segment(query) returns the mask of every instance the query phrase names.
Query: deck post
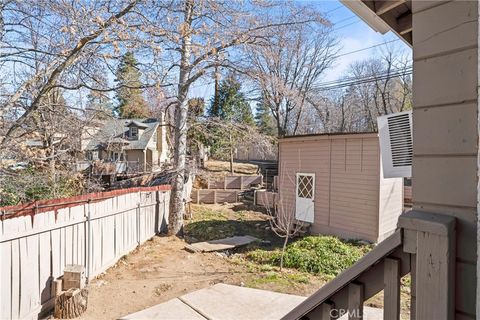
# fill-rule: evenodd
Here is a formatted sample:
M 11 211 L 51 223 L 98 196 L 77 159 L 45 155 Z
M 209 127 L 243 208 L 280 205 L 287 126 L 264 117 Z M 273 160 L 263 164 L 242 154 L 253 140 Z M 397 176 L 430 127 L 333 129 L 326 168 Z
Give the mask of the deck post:
M 337 315 L 337 311 L 333 308 L 333 305 L 327 302 L 324 302 L 315 309 L 313 311 L 310 315 L 309 313 L 309 319 L 327 320 L 336 319 L 333 317 Z
M 348 286 L 348 320 L 363 320 L 363 313 L 364 291 L 363 284 L 351 283 Z
M 415 279 L 415 319 L 430 319 L 447 320 L 454 319 L 455 313 L 454 305 L 455 301 L 455 217 L 424 212 L 414 210 L 400 216 L 398 226 L 404 229 L 404 243 L 409 243 L 408 248 L 411 254 L 415 254 L 415 269 L 414 273 Z
M 410 261 L 411 265 L 411 270 L 410 274 L 411 278 L 410 293 L 411 300 L 410 305 L 410 320 L 415 320 L 416 318 L 416 266 L 416 255 L 411 253 L 411 257 Z
M 383 319 L 388 320 L 400 320 L 400 264 L 399 260 L 391 258 L 385 258 L 384 261 L 384 312 Z

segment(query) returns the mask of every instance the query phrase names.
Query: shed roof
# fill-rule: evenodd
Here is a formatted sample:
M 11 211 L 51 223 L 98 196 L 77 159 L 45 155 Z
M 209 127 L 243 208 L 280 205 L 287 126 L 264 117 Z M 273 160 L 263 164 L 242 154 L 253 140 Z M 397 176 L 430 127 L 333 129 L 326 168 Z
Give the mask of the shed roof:
M 157 121 L 150 119 L 113 119 L 105 122 L 102 128 L 95 134 L 87 145 L 86 150 L 96 150 L 105 148 L 109 144 L 122 142 L 124 145 L 123 150 L 145 150 L 154 133 L 159 124 Z M 125 139 L 125 135 L 130 125 L 134 124 L 145 129 L 143 133 L 135 140 Z
M 284 142 L 303 140 L 308 139 L 308 140 L 323 139 L 343 138 L 347 138 L 350 136 L 355 138 L 370 137 L 378 137 L 378 132 L 374 131 L 372 132 L 348 132 L 330 133 L 308 134 L 300 135 L 296 135 L 286 136 L 280 139 L 279 138 L 279 143 Z

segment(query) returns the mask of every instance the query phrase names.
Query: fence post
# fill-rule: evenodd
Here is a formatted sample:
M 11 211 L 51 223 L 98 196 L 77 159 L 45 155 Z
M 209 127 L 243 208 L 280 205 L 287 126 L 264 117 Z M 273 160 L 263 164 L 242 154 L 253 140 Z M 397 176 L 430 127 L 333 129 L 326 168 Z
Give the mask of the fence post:
M 136 222 L 137 240 L 137 244 L 140 245 L 140 212 L 140 201 L 139 203 L 138 201 L 136 210 L 137 216 Z
M 86 245 L 87 243 L 86 251 L 85 256 L 86 254 L 86 281 L 88 285 L 89 281 L 91 274 L 91 255 L 90 257 L 91 249 L 91 210 L 90 206 L 91 200 L 90 197 L 87 201 L 87 234 Z
M 166 228 L 168 227 L 168 223 L 167 219 L 169 218 L 169 209 L 167 213 L 167 203 L 166 198 L 170 196 L 170 194 L 166 192 L 163 192 L 163 209 L 162 228 L 163 226 L 163 222 L 165 222 L 165 223 L 164 227 Z
M 154 234 L 156 234 L 156 235 L 160 233 L 160 229 L 159 225 L 160 225 L 159 221 L 160 217 L 160 197 L 159 190 L 156 190 L 155 193 L 156 197 L 155 214 L 155 222 L 154 226 L 155 230 Z
M 1 210 L 0 213 L 0 220 L 2 224 L 2 228 L 1 229 L 3 233 L 4 231 L 4 221 L 6 213 L 4 210 Z

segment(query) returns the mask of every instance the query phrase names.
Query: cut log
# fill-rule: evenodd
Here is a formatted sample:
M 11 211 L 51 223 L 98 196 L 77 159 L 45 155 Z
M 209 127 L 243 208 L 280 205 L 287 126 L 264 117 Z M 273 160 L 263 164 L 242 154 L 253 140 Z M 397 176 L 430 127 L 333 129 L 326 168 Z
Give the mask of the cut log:
M 70 319 L 78 317 L 85 312 L 87 308 L 88 296 L 88 289 L 73 289 L 73 288 L 66 291 L 61 292 L 55 299 L 54 317 L 60 319 Z

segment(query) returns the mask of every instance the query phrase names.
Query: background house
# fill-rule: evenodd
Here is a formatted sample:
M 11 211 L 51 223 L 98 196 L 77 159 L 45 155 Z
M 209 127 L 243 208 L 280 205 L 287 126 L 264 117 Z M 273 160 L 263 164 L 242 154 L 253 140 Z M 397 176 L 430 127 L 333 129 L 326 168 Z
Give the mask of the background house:
M 311 223 L 311 232 L 315 234 L 330 234 L 349 239 L 362 239 L 378 243 L 395 230 L 399 216 L 403 209 L 403 178 L 384 179 L 382 174 L 378 133 L 355 134 L 324 134 L 287 137 L 279 140 L 279 199 L 284 209 L 295 210 L 297 219 Z
M 115 164 L 115 168 L 116 172 L 149 172 L 158 170 L 165 163 L 169 161 L 169 153 L 166 134 L 167 134 L 166 128 L 161 122 L 154 119 L 111 119 L 99 125 L 90 127 L 85 129 L 82 139 L 82 148 L 85 158 L 88 162 L 106 163 Z

